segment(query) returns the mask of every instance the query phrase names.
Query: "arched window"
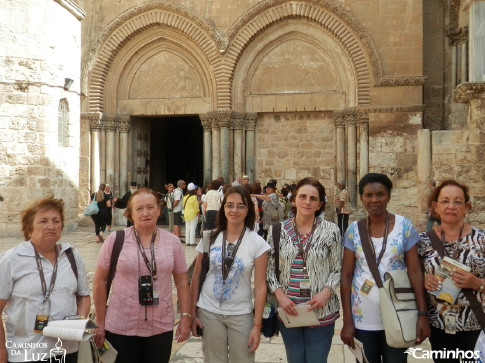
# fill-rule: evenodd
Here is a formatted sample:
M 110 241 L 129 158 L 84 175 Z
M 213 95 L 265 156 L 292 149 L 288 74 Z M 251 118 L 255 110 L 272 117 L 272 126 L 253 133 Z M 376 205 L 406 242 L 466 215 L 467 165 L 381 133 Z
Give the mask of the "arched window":
M 67 99 L 61 99 L 59 103 L 58 112 L 58 146 L 65 147 L 69 146 L 69 107 Z

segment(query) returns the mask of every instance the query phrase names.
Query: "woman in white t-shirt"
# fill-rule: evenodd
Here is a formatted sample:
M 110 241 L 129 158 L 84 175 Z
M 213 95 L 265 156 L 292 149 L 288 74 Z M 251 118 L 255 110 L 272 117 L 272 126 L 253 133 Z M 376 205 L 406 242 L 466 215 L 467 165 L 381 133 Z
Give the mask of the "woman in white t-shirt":
M 208 192 L 206 194 L 205 201 L 204 199 L 203 207 L 205 211 L 206 229 L 209 230 L 216 228 L 216 220 L 217 214 L 221 206 L 222 195 L 219 189 L 222 185 L 221 180 L 215 179 L 210 183 Z
M 204 361 L 213 363 L 222 362 L 254 362 L 255 351 L 259 347 L 263 312 L 266 296 L 266 268 L 269 246 L 254 230 L 255 213 L 253 203 L 248 193 L 240 185 L 229 189 L 226 193 L 217 216 L 217 228 L 212 232 L 210 250 L 208 254 L 203 254 L 203 241 L 197 247 L 198 254 L 191 284 L 193 321 L 191 326 L 192 334 L 197 337 L 202 329 L 202 344 Z M 203 265 L 209 267 L 199 293 L 200 277 Z M 251 279 L 254 268 L 254 315 L 253 311 Z
M 391 198 L 392 182 L 385 174 L 370 173 L 364 176 L 359 183 L 359 192 L 362 203 L 368 214 L 366 218 L 366 230 L 371 241 L 382 281 L 386 271 L 406 269 L 417 301 L 419 316 L 416 328 L 416 345 L 422 342 L 430 335 L 430 330 L 423 283 L 423 274 L 420 262 L 418 257 L 416 244 L 420 238 L 415 228 L 407 218 L 387 212 L 387 205 Z M 357 222 L 353 222 L 345 232 L 343 244 L 344 248 L 341 277 L 341 297 L 343 312 L 343 326 L 341 332 L 341 340 L 354 349 L 354 337 L 363 343 L 365 354 L 370 363 L 384 362 L 393 363 L 404 363 L 408 360 L 404 348 L 392 348 L 387 345 L 381 317 L 378 288 L 367 263 L 363 250 Z

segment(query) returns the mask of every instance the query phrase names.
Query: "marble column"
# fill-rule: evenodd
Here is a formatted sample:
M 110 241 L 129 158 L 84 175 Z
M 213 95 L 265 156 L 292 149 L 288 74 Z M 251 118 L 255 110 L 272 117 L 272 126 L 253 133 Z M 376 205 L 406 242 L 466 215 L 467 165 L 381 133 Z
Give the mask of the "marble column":
M 103 117 L 105 132 L 105 177 L 104 182 L 109 184 L 112 186 L 114 185 L 114 181 L 115 157 L 115 115 L 104 115 Z
M 469 55 L 470 53 L 469 62 L 469 82 L 481 82 L 485 81 L 485 64 L 483 61 L 483 56 L 485 52 L 485 30 L 484 26 L 485 18 L 485 1 L 473 1 L 469 11 Z
M 347 185 L 350 197 L 351 203 L 355 209 L 357 197 L 357 191 L 356 187 L 357 183 L 356 179 L 357 165 L 357 145 L 356 124 L 356 120 L 357 116 L 355 110 L 345 111 L 345 122 L 347 130 Z
M 345 179 L 345 126 L 344 114 L 343 111 L 334 111 L 333 113 L 336 130 L 336 181 L 337 183 Z
M 369 172 L 369 118 L 368 109 L 364 108 L 359 108 L 357 112 L 357 120 L 359 128 L 359 139 L 360 147 L 359 152 L 360 156 L 359 161 L 360 165 L 359 172 L 359 180 L 365 175 Z
M 101 182 L 100 169 L 100 134 L 102 127 L 101 118 L 101 114 L 96 114 L 89 118 L 90 129 L 91 133 L 91 163 L 90 167 L 91 171 L 91 178 L 90 183 L 91 193 L 96 192 Z
M 129 189 L 129 184 L 130 180 L 128 180 L 129 164 L 129 155 L 128 134 L 131 128 L 131 123 L 130 116 L 124 115 L 118 115 L 117 118 L 117 128 L 119 132 L 119 180 L 120 196 L 124 195 Z
M 229 178 L 230 162 L 230 150 L 229 129 L 230 125 L 231 111 L 216 111 L 216 115 L 220 129 L 220 149 L 221 175 L 226 183 L 231 182 Z
M 199 115 L 203 129 L 203 177 L 204 185 L 209 185 L 212 179 L 212 167 L 211 163 L 212 159 L 212 135 L 211 126 L 212 124 L 211 119 L 208 114 L 201 114 Z
M 234 179 L 241 178 L 243 174 L 242 165 L 243 137 L 242 139 L 243 133 L 242 131 L 244 123 L 244 113 L 235 112 L 231 121 L 231 126 L 234 131 L 234 147 L 233 145 L 234 155 L 233 161 L 234 169 Z
M 257 113 L 245 113 L 244 118 L 244 123 L 246 131 L 246 175 L 248 175 L 251 182 L 254 182 L 255 178 L 255 130 L 257 119 Z
M 220 131 L 219 127 L 218 120 L 215 116 L 215 113 L 211 112 L 210 114 L 212 129 L 212 179 L 216 179 L 221 176 L 220 165 L 221 165 L 220 144 Z
M 417 180 L 418 202 L 418 216 L 424 214 L 427 209 L 427 200 L 429 193 L 427 186 L 430 179 L 432 179 L 432 158 L 431 131 L 428 129 L 417 130 Z

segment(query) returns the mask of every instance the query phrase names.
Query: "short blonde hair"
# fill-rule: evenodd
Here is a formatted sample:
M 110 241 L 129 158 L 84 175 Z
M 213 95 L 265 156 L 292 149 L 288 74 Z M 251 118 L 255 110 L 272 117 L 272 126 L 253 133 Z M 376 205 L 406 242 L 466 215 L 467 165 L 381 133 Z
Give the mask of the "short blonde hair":
M 61 219 L 62 225 L 62 230 L 64 227 L 64 203 L 62 199 L 55 199 L 52 195 L 34 201 L 29 204 L 21 213 L 21 228 L 25 241 L 29 240 L 33 230 L 33 225 L 35 217 L 38 211 L 43 210 L 47 210 L 52 209 L 59 212 Z

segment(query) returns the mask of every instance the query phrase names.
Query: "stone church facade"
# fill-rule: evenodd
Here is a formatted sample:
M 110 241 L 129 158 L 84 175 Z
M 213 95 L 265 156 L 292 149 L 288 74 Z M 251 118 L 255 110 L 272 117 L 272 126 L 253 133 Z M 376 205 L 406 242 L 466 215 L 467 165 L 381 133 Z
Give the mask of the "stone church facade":
M 319 178 L 332 196 L 337 180 L 346 179 L 355 209 L 359 208 L 357 189 L 358 179 L 369 171 L 388 173 L 395 185 L 390 208 L 423 226 L 428 179 L 456 178 L 470 185 L 474 208 L 468 219 L 474 224 L 485 226 L 485 136 L 483 37 L 485 2 L 469 0 L 189 0 L 169 1 L 99 0 L 7 0 L 7 5 L 0 5 L 0 17 L 5 28 L 0 40 L 7 51 L 1 55 L 0 126 L 0 194 L 5 197 L 0 214 L 0 236 L 18 232 L 18 211 L 32 198 L 51 193 L 66 199 L 68 226 L 74 226 L 90 195 L 102 181 L 113 184 L 116 196 L 124 193 L 130 181 L 161 189 L 164 182 L 182 178 L 202 184 L 222 175 L 228 182 L 244 174 L 264 182 L 275 177 L 279 183 L 292 182 L 309 175 Z M 177 164 L 184 164 L 176 178 L 165 171 L 177 157 Z M 41 20 L 35 14 L 46 14 Z

